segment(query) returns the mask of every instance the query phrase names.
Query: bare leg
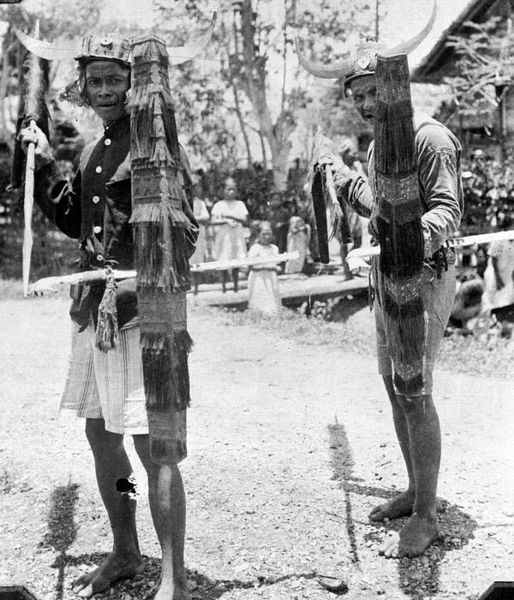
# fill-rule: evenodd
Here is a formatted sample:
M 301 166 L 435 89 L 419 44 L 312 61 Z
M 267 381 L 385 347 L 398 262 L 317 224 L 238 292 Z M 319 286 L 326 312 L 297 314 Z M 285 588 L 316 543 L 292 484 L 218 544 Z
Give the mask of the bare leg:
M 239 270 L 238 268 L 234 268 L 233 270 L 232 268 L 233 289 L 236 294 L 238 291 Z
M 340 253 L 342 264 L 345 279 L 352 279 L 353 277 L 346 259 L 348 255 L 349 251 L 349 244 L 348 244 L 341 240 L 340 245 Z
M 396 394 L 391 376 L 384 376 L 383 380 L 391 403 L 393 415 L 393 420 L 397 437 L 405 463 L 408 475 L 408 487 L 406 491 L 398 495 L 388 502 L 377 506 L 370 513 L 369 518 L 374 521 L 381 521 L 387 518 L 392 519 L 411 514 L 413 509 L 415 484 L 413 469 L 410 453 L 410 446 L 408 424 L 407 418 L 399 399 Z
M 221 270 L 223 271 L 220 271 L 221 276 L 222 290 L 223 293 L 226 293 L 227 274 L 227 271 L 225 270 Z
M 155 529 L 162 549 L 161 581 L 160 588 L 154 600 L 189 600 L 184 564 L 185 510 L 185 495 L 181 475 L 177 465 L 162 465 L 154 463 L 150 457 L 148 435 L 138 435 L 134 437 L 135 447 L 148 475 L 150 507 Z
M 392 539 L 388 541 L 382 549 L 382 553 L 388 557 L 419 556 L 439 535 L 439 527 L 436 506 L 436 497 L 441 451 L 441 441 L 439 421 L 436 409 L 431 395 L 427 395 L 411 398 L 400 398 L 400 403 L 403 408 L 407 419 L 410 442 L 410 455 L 412 462 L 415 485 L 415 500 L 412 516 L 400 532 L 398 540 Z
M 141 559 L 136 530 L 135 519 L 136 501 L 125 494 L 121 495 L 116 489 L 116 480 L 131 477 L 132 469 L 123 445 L 123 436 L 106 431 L 104 419 L 86 419 L 86 435 L 92 449 L 94 458 L 98 487 L 110 521 L 113 537 L 113 549 L 102 565 L 92 572 L 79 578 L 74 583 L 75 590 L 81 596 L 87 598 L 107 588 L 118 579 L 134 576 L 141 568 Z

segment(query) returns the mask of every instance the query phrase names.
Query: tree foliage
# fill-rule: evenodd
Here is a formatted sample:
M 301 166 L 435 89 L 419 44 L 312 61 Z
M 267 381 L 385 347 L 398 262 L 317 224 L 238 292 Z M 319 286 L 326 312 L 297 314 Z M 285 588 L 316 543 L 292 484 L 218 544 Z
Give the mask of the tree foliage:
M 510 84 L 514 73 L 514 39 L 510 31 L 509 21 L 500 16 L 495 16 L 483 23 L 478 23 L 469 22 L 465 24 L 466 30 L 463 35 L 453 37 L 449 40 L 459 58 L 456 64 L 457 75 L 445 78 L 445 82 L 449 84 L 463 114 L 468 115 L 474 115 L 481 111 L 486 111 L 498 106 L 501 94 L 507 84 Z
M 295 0 L 285 0 L 284 4 L 271 0 L 224 0 L 219 7 L 219 24 L 210 56 L 212 68 L 200 84 L 197 80 L 197 68 L 190 68 L 187 76 L 190 86 L 212 86 L 216 91 L 209 109 L 226 137 L 227 131 L 243 141 L 247 164 L 251 165 L 256 160 L 266 163 L 271 159 L 275 189 L 285 189 L 291 149 L 291 136 L 300 126 L 311 127 L 309 106 L 315 96 L 312 78 L 299 67 L 294 47 L 294 38 L 303 40 L 303 52 L 314 54 L 322 62 L 336 59 L 344 44 L 356 30 L 367 34 L 373 22 L 370 3 L 363 0 L 353 0 L 343 11 L 331 0 L 315 0 L 307 6 Z M 193 20 L 205 17 L 208 3 L 204 0 L 189 0 L 185 5 L 177 1 L 170 7 L 161 2 L 162 21 L 170 20 L 172 14 L 175 25 L 185 18 Z M 323 105 L 332 108 L 345 100 L 333 93 L 331 98 Z M 192 123 L 196 106 L 189 105 L 193 112 L 185 121 Z M 326 125 L 330 126 L 329 110 L 324 112 Z M 344 115 L 355 121 L 356 114 L 349 111 Z M 177 105 L 177 113 L 183 112 L 183 107 Z M 234 124 L 239 124 L 239 132 L 235 131 Z M 307 123 L 301 122 L 305 115 Z M 174 27 L 174 40 L 177 33 Z

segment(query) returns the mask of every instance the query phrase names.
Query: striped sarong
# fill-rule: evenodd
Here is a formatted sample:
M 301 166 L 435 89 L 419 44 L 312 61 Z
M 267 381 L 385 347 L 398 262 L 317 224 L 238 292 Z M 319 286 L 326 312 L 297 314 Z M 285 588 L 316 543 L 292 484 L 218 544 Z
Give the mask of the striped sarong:
M 95 347 L 95 332 L 92 325 L 79 334 L 77 325 L 73 322 L 72 339 L 72 348 L 68 373 L 64 391 L 61 399 L 60 411 L 73 411 L 77 416 L 87 418 L 104 418 L 106 430 L 119 434 L 135 435 L 148 433 L 147 418 L 142 373 L 141 352 L 139 340 L 141 332 L 136 324 L 120 330 L 120 343 L 116 348 L 105 353 Z

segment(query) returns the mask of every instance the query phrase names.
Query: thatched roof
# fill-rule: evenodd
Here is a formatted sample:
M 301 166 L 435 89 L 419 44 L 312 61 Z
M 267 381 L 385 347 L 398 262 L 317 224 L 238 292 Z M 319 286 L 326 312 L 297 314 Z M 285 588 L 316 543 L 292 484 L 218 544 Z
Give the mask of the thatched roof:
M 414 70 L 411 81 L 421 83 L 439 83 L 441 80 L 439 73 L 447 65 L 454 60 L 455 54 L 452 47 L 447 45 L 448 36 L 458 35 L 462 30 L 465 23 L 470 21 L 479 23 L 485 21 L 494 13 L 499 14 L 502 6 L 510 4 L 508 0 L 471 0 L 467 6 L 442 34 L 437 42 L 428 54 Z

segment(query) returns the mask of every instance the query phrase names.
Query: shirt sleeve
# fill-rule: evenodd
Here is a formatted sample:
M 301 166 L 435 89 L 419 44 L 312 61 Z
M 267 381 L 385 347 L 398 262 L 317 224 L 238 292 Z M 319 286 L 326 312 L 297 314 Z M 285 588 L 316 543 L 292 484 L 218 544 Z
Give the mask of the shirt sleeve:
M 70 238 L 78 239 L 80 235 L 81 217 L 80 169 L 71 183 L 62 177 L 55 162 L 51 161 L 40 168 L 36 174 L 34 199 L 48 219 Z
M 367 179 L 358 173 L 353 171 L 346 175 L 342 170 L 334 173 L 334 183 L 336 188 L 337 196 L 340 202 L 342 201 L 361 216 L 368 219 L 371 215 L 374 202 L 371 188 Z
M 459 227 L 462 214 L 463 202 L 463 197 L 460 176 L 460 146 L 453 142 L 448 133 L 440 125 L 427 125 L 420 130 L 425 130 L 417 141 L 420 189 L 427 209 L 422 218 L 422 225 L 425 242 L 425 257 L 429 258 L 452 236 Z
M 251 246 L 249 251 L 248 254 L 248 258 L 251 259 L 256 259 L 261 257 L 261 246 L 256 243 Z

